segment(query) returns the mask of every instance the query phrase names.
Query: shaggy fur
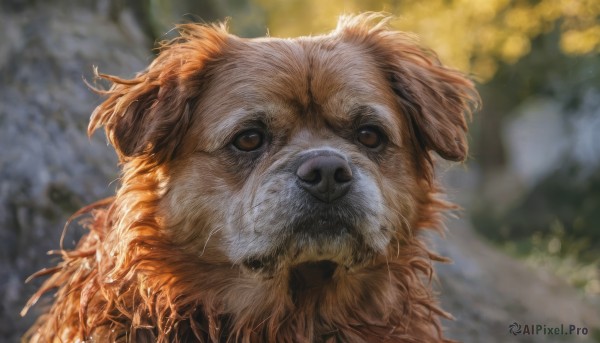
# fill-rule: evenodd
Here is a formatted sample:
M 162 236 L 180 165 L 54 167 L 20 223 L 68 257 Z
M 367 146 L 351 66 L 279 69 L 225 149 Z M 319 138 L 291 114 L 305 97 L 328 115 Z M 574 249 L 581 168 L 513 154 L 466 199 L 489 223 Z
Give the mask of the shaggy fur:
M 73 250 L 61 250 L 62 263 L 36 274 L 50 276 L 24 309 L 24 313 L 47 291 L 56 289 L 53 304 L 24 337 L 31 342 L 345 342 L 445 342 L 438 317 L 451 317 L 439 308 L 429 285 L 433 276 L 432 261 L 446 260 L 427 249 L 420 234 L 426 228 L 440 228 L 440 212 L 453 207 L 437 197 L 432 153 L 456 162 L 467 158 L 466 119 L 479 101 L 472 83 L 458 72 L 442 66 L 433 52 L 421 47 L 409 35 L 388 29 L 385 18 L 372 14 L 341 18 L 337 29 L 328 35 L 290 39 L 242 39 L 227 33 L 224 27 L 189 24 L 180 26 L 180 37 L 162 44 L 160 53 L 147 69 L 131 79 L 99 74 L 114 85 L 101 93 L 108 97 L 93 113 L 88 133 L 103 126 L 121 161 L 122 175 L 116 196 L 86 207 L 73 216 L 89 214 L 83 225 L 90 230 Z M 325 149 L 350 161 L 356 185 L 349 193 L 346 206 L 329 205 L 344 215 L 331 214 L 331 219 L 349 226 L 348 233 L 329 236 L 304 231 L 299 222 L 316 225 L 307 209 L 318 204 L 298 190 L 286 168 L 306 151 Z M 231 147 L 237 133 L 257 127 L 265 133 L 263 145 L 255 151 L 243 152 Z M 355 132 L 364 122 L 379 129 L 383 144 L 378 150 L 365 147 L 355 139 Z M 328 263 L 306 273 L 301 266 L 323 260 Z M 326 275 L 316 286 L 308 278 L 316 272 Z

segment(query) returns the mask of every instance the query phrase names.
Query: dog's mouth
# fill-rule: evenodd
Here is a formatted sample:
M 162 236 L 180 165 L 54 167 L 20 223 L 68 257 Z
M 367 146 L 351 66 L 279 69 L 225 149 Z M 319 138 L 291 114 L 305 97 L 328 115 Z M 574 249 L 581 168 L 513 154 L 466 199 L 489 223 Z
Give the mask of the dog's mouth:
M 300 290 L 308 290 L 320 288 L 331 282 L 335 272 L 339 265 L 337 263 L 330 260 L 323 260 L 317 261 L 304 262 L 297 265 L 293 266 L 290 272 L 290 277 L 289 281 L 290 289 L 297 291 Z
M 291 290 L 296 291 L 316 289 L 323 287 L 331 282 L 337 269 L 340 267 L 340 264 L 331 260 L 319 260 L 317 261 L 307 261 L 296 264 L 290 267 L 289 272 L 289 285 Z M 251 259 L 244 262 L 244 267 L 252 272 L 260 274 L 264 277 L 270 278 L 274 276 L 273 264 L 269 260 L 263 259 Z

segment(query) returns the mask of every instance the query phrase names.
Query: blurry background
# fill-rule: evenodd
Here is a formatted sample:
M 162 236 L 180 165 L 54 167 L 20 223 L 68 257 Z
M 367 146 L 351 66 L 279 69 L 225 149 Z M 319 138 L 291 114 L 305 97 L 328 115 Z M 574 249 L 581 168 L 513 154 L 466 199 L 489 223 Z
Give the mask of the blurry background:
M 177 0 L 83 0 L 0 0 L 0 341 L 16 342 L 47 300 L 22 319 L 18 313 L 40 281 L 23 284 L 28 275 L 58 260 L 45 252 L 57 248 L 65 218 L 83 205 L 112 194 L 119 178 L 115 156 L 100 132 L 90 139 L 84 134 L 91 111 L 102 101 L 85 86 L 83 79 L 91 80 L 93 65 L 103 72 L 129 77 L 152 61 L 154 41 L 174 36 L 173 24 L 186 21 L 210 22 L 230 17 L 230 31 L 244 37 L 269 35 L 282 37 L 323 33 L 335 27 L 338 14 L 365 11 L 385 11 L 395 16 L 394 28 L 417 33 L 423 43 L 437 51 L 445 64 L 464 71 L 477 81 L 484 105 L 471 124 L 471 159 L 463 166 L 441 164 L 440 175 L 445 181 L 450 198 L 462 205 L 461 220 L 450 220 L 446 239 L 432 238 L 438 250 L 454 259 L 454 265 L 438 265 L 440 291 L 445 309 L 456 315 L 456 321 L 444 323 L 450 337 L 468 342 L 600 342 L 600 0 L 388 0 L 305 1 L 263 0 Z M 511 336 L 507 328 L 513 321 L 521 324 L 572 325 L 589 328 L 586 336 Z M 64 245 L 72 244 L 83 233 L 71 227 Z

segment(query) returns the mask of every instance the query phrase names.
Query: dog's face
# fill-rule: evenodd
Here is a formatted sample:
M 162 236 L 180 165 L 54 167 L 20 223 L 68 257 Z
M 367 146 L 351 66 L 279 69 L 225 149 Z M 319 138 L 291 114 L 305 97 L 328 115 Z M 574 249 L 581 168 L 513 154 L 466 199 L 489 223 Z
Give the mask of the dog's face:
M 402 116 L 391 87 L 373 57 L 357 49 L 317 38 L 299 40 L 235 41 L 216 66 L 213 77 L 194 110 L 195 119 L 182 144 L 188 150 L 173 163 L 165 213 L 179 213 L 172 219 L 176 230 L 185 230 L 187 234 L 173 233 L 187 241 L 198 229 L 213 236 L 200 235 L 198 247 L 202 249 L 206 242 L 219 245 L 232 262 L 266 274 L 304 262 L 328 261 L 350 268 L 385 250 L 393 232 L 403 228 L 395 226 L 411 215 L 415 181 L 414 149 L 411 145 L 406 121 Z M 196 226 L 208 218 L 217 216 L 216 220 L 204 228 Z M 182 218 L 186 225 L 177 225 Z
M 354 271 L 397 250 L 413 233 L 416 218 L 427 202 L 431 188 L 429 151 L 435 151 L 444 158 L 461 161 L 466 155 L 464 112 L 468 111 L 471 84 L 457 73 L 446 69 L 400 34 L 391 34 L 384 30 L 361 31 L 356 28 L 341 29 L 329 35 L 294 39 L 242 39 L 204 27 L 200 32 L 194 32 L 162 54 L 144 75 L 145 87 L 124 86 L 121 105 L 113 105 L 111 113 L 99 111 L 93 127 L 101 121 L 106 124 L 109 136 L 124 161 L 151 160 L 157 167 L 161 189 L 159 213 L 167 235 L 179 246 L 199 259 L 218 261 L 239 267 L 253 277 L 268 279 L 298 271 L 306 277 L 326 276 Z

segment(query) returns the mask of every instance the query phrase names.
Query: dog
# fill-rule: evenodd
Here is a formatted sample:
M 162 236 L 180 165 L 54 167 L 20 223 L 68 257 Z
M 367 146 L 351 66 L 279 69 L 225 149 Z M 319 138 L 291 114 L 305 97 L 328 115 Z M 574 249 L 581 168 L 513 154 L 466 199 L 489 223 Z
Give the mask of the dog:
M 431 287 L 434 262 L 447 260 L 427 248 L 422 233 L 425 229 L 441 230 L 443 212 L 454 206 L 441 198 L 434 174 L 435 157 L 462 162 L 467 156 L 467 122 L 480 101 L 473 84 L 464 74 L 442 65 L 434 53 L 418 44 L 411 35 L 390 29 L 387 16 L 374 13 L 340 17 L 337 28 L 329 34 L 291 39 L 269 38 L 243 39 L 228 33 L 225 25 L 180 24 L 178 37 L 161 45 L 160 52 L 146 70 L 129 79 L 97 73 L 113 85 L 100 91 L 106 98 L 92 113 L 89 135 L 102 126 L 117 153 L 123 173 L 115 196 L 83 208 L 73 216 L 87 215 L 82 224 L 89 230 L 73 250 L 61 250 L 62 262 L 33 276 L 49 276 L 27 305 L 24 312 L 45 293 L 56 288 L 53 302 L 24 337 L 30 342 L 446 342 L 439 319 L 451 316 L 440 308 Z

